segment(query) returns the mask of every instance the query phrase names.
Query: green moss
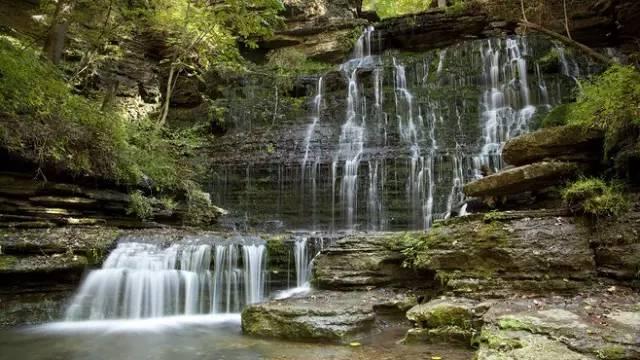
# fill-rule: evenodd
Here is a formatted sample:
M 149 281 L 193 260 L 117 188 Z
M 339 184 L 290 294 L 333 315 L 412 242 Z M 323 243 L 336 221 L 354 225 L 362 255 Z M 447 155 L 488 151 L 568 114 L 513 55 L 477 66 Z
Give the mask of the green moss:
M 503 351 L 508 351 L 524 347 L 522 343 L 517 337 L 510 336 L 504 331 L 485 327 L 479 335 L 472 340 L 472 346 L 479 346 L 483 345 L 492 350 Z
M 449 327 L 456 327 L 462 329 L 468 330 L 472 328 L 472 322 L 471 315 L 468 309 L 456 306 L 438 306 L 430 311 L 429 316 L 425 324 L 428 328 Z
M 495 221 L 490 223 L 486 223 L 480 226 L 477 231 L 477 237 L 474 242 L 477 246 L 482 247 L 492 247 L 499 244 L 505 244 L 508 240 L 508 233 L 503 224 Z
M 537 63 L 540 67 L 540 68 L 543 73 L 547 73 L 558 72 L 560 65 L 560 58 L 558 50 L 555 48 L 551 48 L 546 54 L 537 61 Z
M 578 100 L 569 106 L 567 116 L 570 124 L 576 124 L 605 130 L 605 153 L 608 153 L 625 140 L 633 133 L 632 129 L 637 129 L 640 125 L 640 73 L 632 66 L 613 65 L 607 71 L 590 82 L 584 84 Z
M 285 235 L 278 235 L 270 238 L 266 240 L 266 245 L 269 262 L 272 265 L 287 265 L 290 254 L 290 247 L 285 241 L 289 239 L 289 236 Z
M 3 270 L 7 270 L 11 269 L 17 264 L 18 260 L 16 257 L 7 255 L 0 255 L 0 271 Z
M 487 248 L 492 248 L 498 245 L 503 245 L 507 243 L 509 239 L 509 233 L 505 227 L 501 222 L 494 221 L 489 223 L 466 222 L 446 224 L 429 229 L 428 233 L 418 232 L 408 232 L 390 239 L 387 245 L 391 248 L 400 249 L 405 256 L 404 266 L 419 269 L 431 268 L 431 250 L 446 247 L 456 243 L 467 243 L 471 246 L 482 249 Z M 480 270 L 484 277 L 490 276 L 493 272 L 492 269 Z M 443 273 L 444 277 L 450 274 Z
M 545 128 L 566 125 L 569 121 L 569 117 L 571 113 L 571 104 L 562 104 L 555 107 L 546 115 L 542 121 L 542 127 Z
M 620 345 L 606 345 L 606 346 L 596 351 L 597 358 L 603 360 L 615 360 L 624 359 L 628 358 L 624 347 Z
M 621 189 L 620 185 L 608 183 L 601 179 L 597 178 L 582 178 L 568 185 L 562 192 L 562 196 L 567 205 L 578 211 L 591 216 L 597 217 L 617 217 L 627 212 L 630 206 Z
M 524 318 L 519 318 L 511 316 L 506 316 L 498 319 L 498 325 L 500 329 L 505 330 L 520 330 L 527 331 L 532 333 L 536 333 L 536 328 L 534 324 L 530 321 Z

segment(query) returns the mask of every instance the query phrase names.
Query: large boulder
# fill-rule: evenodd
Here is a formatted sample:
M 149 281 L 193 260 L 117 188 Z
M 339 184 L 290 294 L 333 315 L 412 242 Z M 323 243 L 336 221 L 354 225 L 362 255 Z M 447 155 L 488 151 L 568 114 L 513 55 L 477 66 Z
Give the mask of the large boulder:
M 469 344 L 477 324 L 478 317 L 476 313 L 477 309 L 481 309 L 481 307 L 476 308 L 478 302 L 473 300 L 462 298 L 446 298 L 433 300 L 427 303 L 417 305 L 413 307 L 406 313 L 406 317 L 414 324 L 414 328 L 410 329 L 404 339 L 405 343 L 415 343 L 424 342 L 428 343 L 449 342 L 455 342 L 465 344 Z
M 604 134 L 600 131 L 579 126 L 563 126 L 543 129 L 528 134 L 522 135 L 508 141 L 505 145 L 503 151 L 503 159 L 509 164 L 518 166 L 551 159 L 566 161 L 593 162 L 599 161 L 602 157 L 601 153 Z
M 308 297 L 279 300 L 249 306 L 242 311 L 242 328 L 244 333 L 251 335 L 303 341 L 316 340 L 341 343 L 349 342 L 372 329 L 375 318 L 374 307 L 377 298 L 370 293 L 362 292 L 336 292 L 325 291 L 313 293 Z
M 552 292 L 570 293 L 578 290 L 590 281 L 597 273 L 590 241 L 591 229 L 573 218 L 548 214 L 544 217 L 532 218 L 530 212 L 505 212 L 455 219 L 436 224 L 428 233 L 407 233 L 402 241 L 413 244 L 410 249 L 415 252 L 410 259 L 416 267 L 435 271 L 438 278 L 450 292 L 474 298 L 508 296 L 515 293 L 538 294 Z
M 544 161 L 537 163 L 511 168 L 502 171 L 471 182 L 464 186 L 464 191 L 466 195 L 474 197 L 498 197 L 508 195 L 517 194 L 529 191 L 538 191 L 550 186 L 560 184 L 577 174 L 581 167 L 577 163 L 556 161 Z

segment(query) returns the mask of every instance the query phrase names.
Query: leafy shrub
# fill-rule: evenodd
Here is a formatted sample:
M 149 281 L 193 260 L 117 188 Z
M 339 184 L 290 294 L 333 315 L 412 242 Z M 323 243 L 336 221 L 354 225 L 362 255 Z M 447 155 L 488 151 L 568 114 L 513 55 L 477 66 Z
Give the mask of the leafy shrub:
M 176 132 L 170 136 L 149 119 L 130 121 L 115 110 L 102 111 L 100 102 L 74 94 L 56 67 L 42 60 L 37 51 L 22 47 L 17 40 L 0 36 L 0 146 L 33 162 L 44 168 L 53 168 L 75 175 L 101 177 L 121 184 L 138 186 L 143 185 L 150 189 L 171 191 L 184 188 L 184 181 L 194 176 L 191 168 L 180 159 L 180 155 L 198 145 L 193 133 Z
M 605 153 L 609 153 L 613 149 L 628 135 L 629 129 L 640 126 L 640 73 L 632 66 L 613 65 L 607 71 L 590 82 L 583 85 L 582 92 L 579 96 L 577 102 L 570 105 L 567 117 L 570 124 L 580 124 L 606 130 L 605 147 Z
M 129 207 L 127 210 L 127 214 L 134 215 L 143 220 L 150 219 L 153 215 L 153 207 L 150 199 L 144 196 L 141 191 L 137 191 L 130 194 L 130 200 Z
M 618 184 L 609 184 L 602 179 L 594 178 L 585 178 L 576 181 L 568 185 L 561 194 L 567 205 L 576 210 L 585 214 L 597 217 L 603 217 L 607 216 L 616 217 L 621 215 L 629 209 L 629 204 Z
M 205 192 L 194 186 L 187 189 L 187 204 L 186 223 L 190 225 L 203 225 L 210 224 L 218 215 L 218 209 L 211 202 L 210 194 Z
M 381 0 L 365 0 L 363 3 L 363 9 L 376 12 L 380 18 L 387 18 L 426 11 L 431 5 L 432 1 L 437 1 L 435 0 Z
M 294 48 L 289 47 L 271 51 L 267 56 L 270 65 L 281 68 L 286 69 L 296 68 L 300 67 L 304 64 L 307 59 L 306 55 L 299 50 Z

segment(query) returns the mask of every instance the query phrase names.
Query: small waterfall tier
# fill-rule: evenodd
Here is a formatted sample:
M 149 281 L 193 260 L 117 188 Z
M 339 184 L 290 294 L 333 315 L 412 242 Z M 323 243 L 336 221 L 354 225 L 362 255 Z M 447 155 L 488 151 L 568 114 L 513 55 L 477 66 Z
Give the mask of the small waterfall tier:
M 135 319 L 169 316 L 215 313 L 238 313 L 244 305 L 262 301 L 265 296 L 266 266 L 266 242 L 258 238 L 238 236 L 230 239 L 211 237 L 200 237 L 186 238 L 178 243 L 164 246 L 162 242 L 147 238 L 128 237 L 121 240 L 105 261 L 102 268 L 89 273 L 67 311 L 67 320 Z

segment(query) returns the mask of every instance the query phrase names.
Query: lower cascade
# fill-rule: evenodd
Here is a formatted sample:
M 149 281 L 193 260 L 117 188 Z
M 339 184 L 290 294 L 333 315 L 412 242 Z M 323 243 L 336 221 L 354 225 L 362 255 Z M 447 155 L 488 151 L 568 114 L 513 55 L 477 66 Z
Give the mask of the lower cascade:
M 140 242 L 140 239 L 123 239 L 106 259 L 101 269 L 92 271 L 81 286 L 66 313 L 66 320 L 139 319 L 168 316 L 239 312 L 244 305 L 262 301 L 265 295 L 266 253 L 265 242 L 258 238 L 245 238 L 237 237 L 230 240 L 208 239 L 192 239 L 165 247 L 155 243 Z

